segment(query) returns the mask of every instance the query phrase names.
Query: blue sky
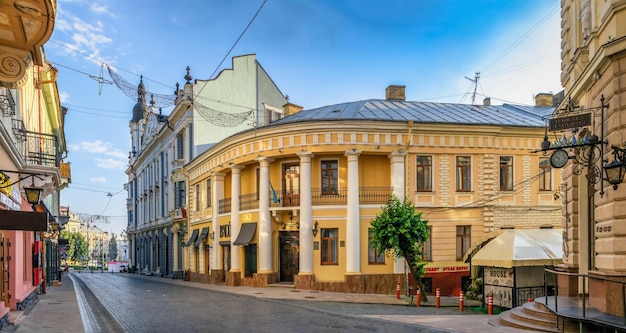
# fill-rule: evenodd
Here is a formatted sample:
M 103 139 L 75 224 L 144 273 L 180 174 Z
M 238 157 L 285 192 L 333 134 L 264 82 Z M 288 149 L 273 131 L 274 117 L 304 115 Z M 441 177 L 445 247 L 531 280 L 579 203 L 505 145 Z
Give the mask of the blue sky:
M 104 63 L 103 79 L 111 81 L 105 65 L 113 66 L 122 77 L 136 87 L 142 74 L 148 91 L 160 94 L 173 94 L 176 83 L 184 84 L 185 67 L 190 66 L 193 78 L 207 80 L 224 68 L 230 68 L 233 56 L 253 53 L 279 88 L 292 102 L 308 109 L 338 103 L 384 97 L 384 89 L 391 84 L 406 85 L 407 100 L 471 104 L 475 72 L 481 72 L 475 101 L 477 105 L 490 96 L 493 104 L 511 103 L 532 105 L 535 93 L 560 91 L 560 0 L 503 1 L 499 0 L 445 0 L 429 1 L 407 0 L 266 0 L 180 0 L 175 2 L 59 0 L 54 34 L 45 46 L 47 58 L 59 68 L 58 85 L 63 105 L 68 107 L 65 129 L 72 171 L 72 184 L 61 193 L 61 204 L 79 213 L 109 216 L 111 224 L 98 224 L 101 229 L 118 233 L 126 227 L 126 170 L 130 145 L 129 122 L 135 102 L 114 85 L 97 83 Z M 232 51 L 228 52 L 262 5 L 260 12 Z M 168 115 L 172 108 L 162 110 Z

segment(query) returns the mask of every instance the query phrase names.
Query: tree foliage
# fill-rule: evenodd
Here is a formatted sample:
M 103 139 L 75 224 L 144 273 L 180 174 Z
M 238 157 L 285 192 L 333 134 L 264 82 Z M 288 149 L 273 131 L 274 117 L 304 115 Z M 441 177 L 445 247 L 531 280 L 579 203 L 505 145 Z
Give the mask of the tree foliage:
M 86 259 L 88 253 L 87 244 L 83 235 L 77 232 L 70 232 L 66 230 L 61 230 L 61 238 L 68 239 L 68 248 L 65 250 L 68 255 L 67 260 L 73 262 L 79 262 Z
M 112 236 L 109 242 L 109 257 L 111 261 L 113 261 L 117 260 L 118 254 L 118 246 L 115 234 L 112 234 Z
M 421 279 L 424 275 L 426 262 L 423 259 L 423 244 L 428 240 L 429 236 L 428 221 L 423 219 L 421 212 L 417 213 L 412 203 L 405 198 L 402 202 L 394 195 L 388 201 L 386 205 L 382 207 L 382 212 L 375 217 L 371 222 L 372 230 L 372 245 L 377 249 L 379 253 L 384 253 L 395 256 L 395 258 L 404 258 L 414 278 L 416 285 L 421 287 Z

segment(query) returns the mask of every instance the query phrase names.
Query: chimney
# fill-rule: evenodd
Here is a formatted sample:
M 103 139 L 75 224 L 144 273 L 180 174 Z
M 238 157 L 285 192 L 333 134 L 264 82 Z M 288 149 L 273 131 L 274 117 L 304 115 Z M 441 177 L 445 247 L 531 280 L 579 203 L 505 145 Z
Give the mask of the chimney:
M 291 103 L 288 102 L 287 104 L 283 105 L 284 112 L 283 117 L 285 117 L 299 112 L 303 110 L 303 107 L 295 104 Z
M 403 85 L 390 85 L 385 89 L 386 95 L 386 99 L 389 100 L 400 100 L 404 101 L 406 100 L 405 91 L 405 86 Z
M 540 93 L 535 96 L 535 106 L 553 106 L 554 104 L 553 98 L 553 94 L 549 93 Z
M 491 98 L 488 97 L 483 100 L 483 105 L 486 106 L 491 106 Z

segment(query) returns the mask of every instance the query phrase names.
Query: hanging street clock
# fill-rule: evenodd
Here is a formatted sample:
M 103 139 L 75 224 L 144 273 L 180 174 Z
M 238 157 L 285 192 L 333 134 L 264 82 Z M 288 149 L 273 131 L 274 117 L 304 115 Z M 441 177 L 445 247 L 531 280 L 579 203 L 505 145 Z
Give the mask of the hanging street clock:
M 569 159 L 569 155 L 568 154 L 565 150 L 561 149 L 558 149 L 554 151 L 550 157 L 550 162 L 553 168 L 560 168 L 564 167 L 567 163 Z

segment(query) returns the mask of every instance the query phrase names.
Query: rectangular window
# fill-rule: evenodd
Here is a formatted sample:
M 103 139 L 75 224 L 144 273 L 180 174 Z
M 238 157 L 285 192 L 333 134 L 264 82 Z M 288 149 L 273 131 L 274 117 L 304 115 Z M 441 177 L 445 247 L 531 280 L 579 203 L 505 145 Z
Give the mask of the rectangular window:
M 368 254 L 368 260 L 369 264 L 384 264 L 385 262 L 385 258 L 384 253 L 378 253 L 378 250 L 372 244 L 372 233 L 371 229 L 369 230 L 368 231 L 368 245 L 369 249 Z
M 195 187 L 195 210 L 198 211 L 200 210 L 200 188 L 199 184 L 196 184 Z
M 471 226 L 456 226 L 456 261 L 462 261 L 465 254 L 469 249 L 471 241 Z
M 212 188 L 211 179 L 207 179 L 206 184 L 206 206 L 207 208 L 211 207 L 212 203 Z
M 335 229 L 321 229 L 321 265 L 338 265 L 338 229 L 334 228 Z
M 429 236 L 428 239 L 424 242 L 422 250 L 422 259 L 425 261 L 432 261 L 432 227 L 428 227 Z
M 460 192 L 471 191 L 471 158 L 468 156 L 456 156 L 456 190 Z
M 176 138 L 177 142 L 176 152 L 177 154 L 177 159 L 181 160 L 182 159 L 184 158 L 184 145 L 183 147 L 184 142 L 184 138 L 182 133 L 178 133 Z
M 551 166 L 548 158 L 540 158 L 539 163 L 539 174 L 540 172 L 539 181 L 539 191 L 552 191 L 552 181 Z
M 175 208 L 180 208 L 184 206 L 186 202 L 185 195 L 186 197 L 186 191 L 185 184 L 184 180 L 179 182 L 175 183 Z
M 513 156 L 500 156 L 500 191 L 513 191 Z
M 255 183 L 256 188 L 255 195 L 255 200 L 259 200 L 260 199 L 259 195 L 260 191 L 260 168 L 256 168 L 255 171 L 255 178 L 256 176 Z
M 338 187 L 338 160 L 326 160 L 321 162 L 321 189 L 322 195 L 326 195 L 339 194 Z
M 416 164 L 417 174 L 417 184 L 416 191 L 423 192 L 428 192 L 432 191 L 432 156 L 417 156 Z

